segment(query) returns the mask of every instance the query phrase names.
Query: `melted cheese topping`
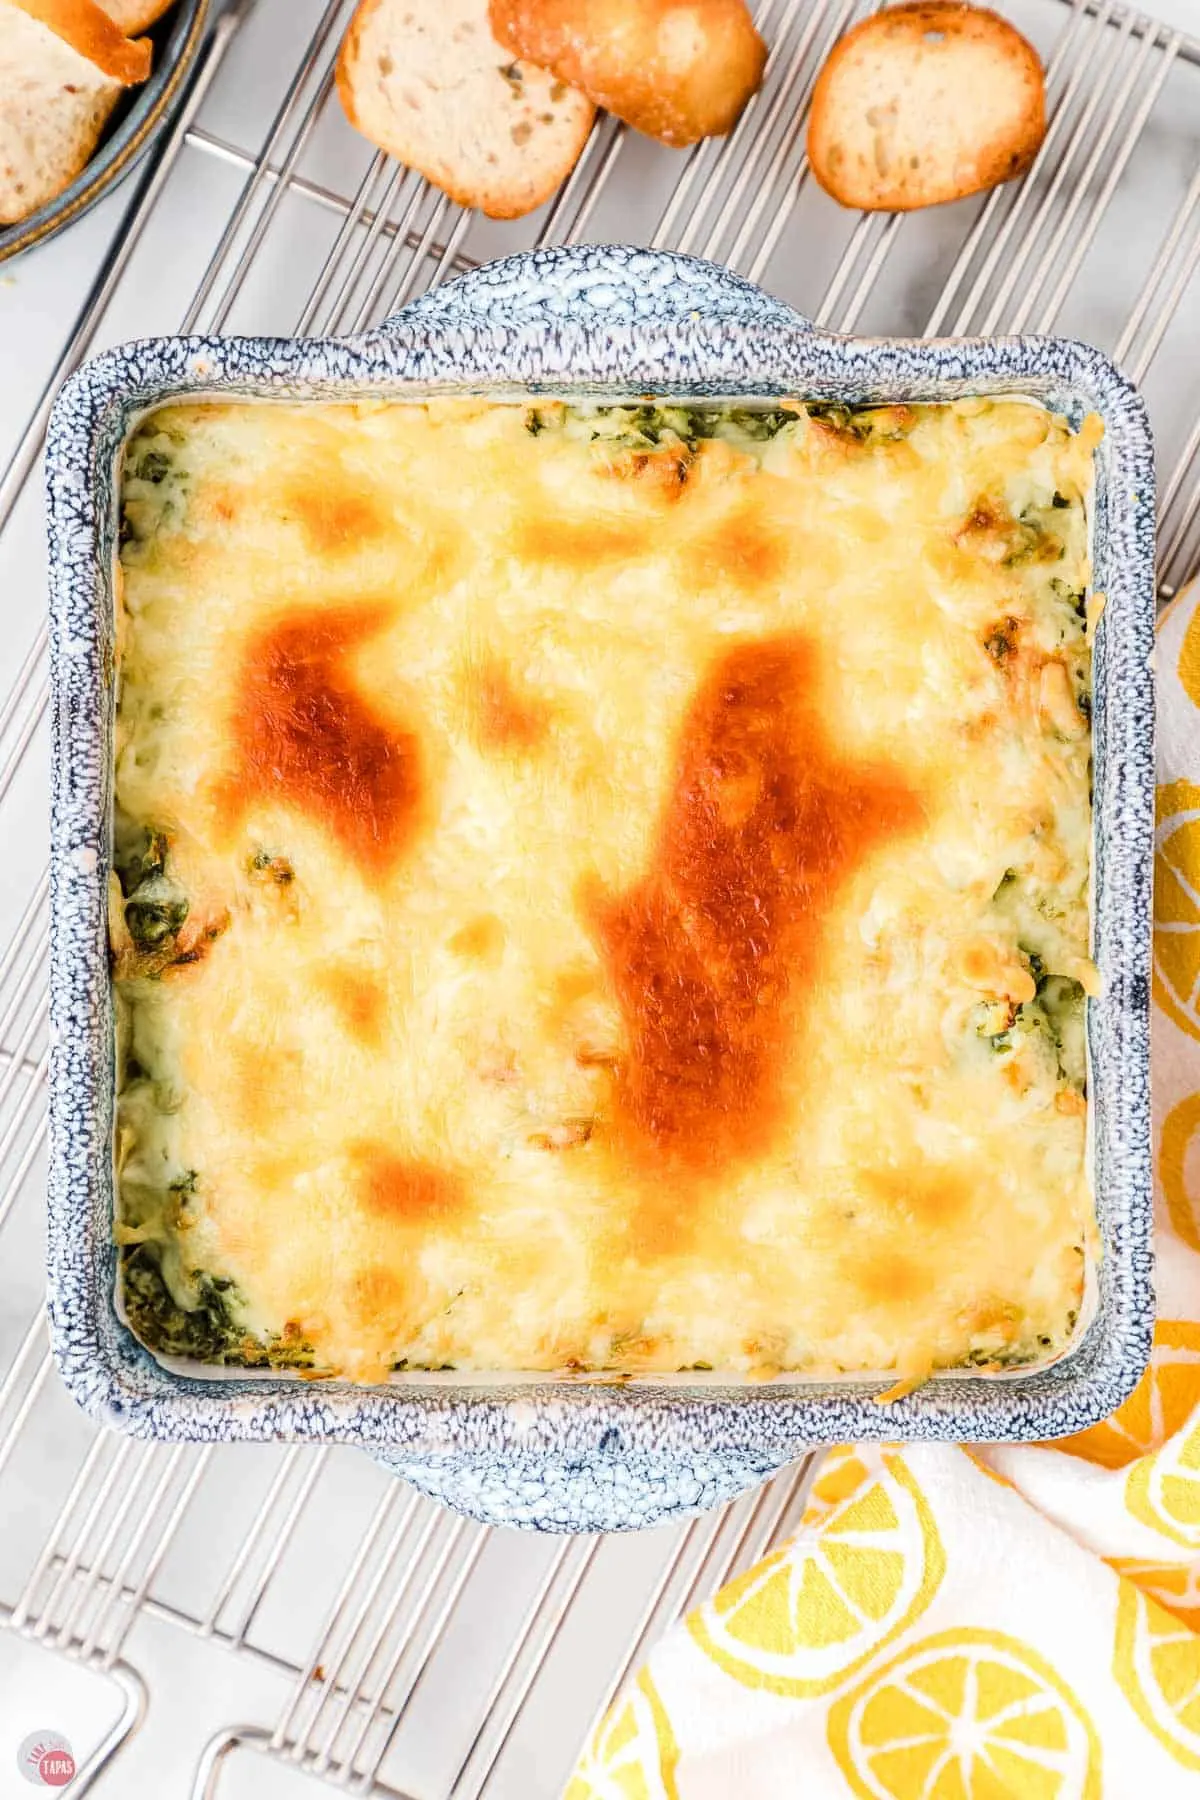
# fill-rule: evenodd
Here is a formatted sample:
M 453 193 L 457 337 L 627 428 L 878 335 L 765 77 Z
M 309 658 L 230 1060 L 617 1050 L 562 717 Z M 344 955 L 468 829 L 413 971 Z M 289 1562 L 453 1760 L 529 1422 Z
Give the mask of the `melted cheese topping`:
M 754 420 L 490 404 L 194 405 L 153 414 L 127 451 L 117 764 L 118 858 L 154 832 L 158 872 L 113 913 L 129 1057 L 121 1108 L 121 1241 L 154 1245 L 175 1303 L 194 1309 L 206 1273 L 249 1341 L 308 1346 L 316 1368 L 376 1380 L 391 1368 L 878 1371 L 1042 1356 L 1064 1344 L 1079 1305 L 1092 1210 L 1085 1175 L 1081 997 L 1095 974 L 1087 960 L 1090 820 L 1085 508 L 1096 438 L 1030 404 L 978 400 L 847 417 L 793 406 L 758 430 Z

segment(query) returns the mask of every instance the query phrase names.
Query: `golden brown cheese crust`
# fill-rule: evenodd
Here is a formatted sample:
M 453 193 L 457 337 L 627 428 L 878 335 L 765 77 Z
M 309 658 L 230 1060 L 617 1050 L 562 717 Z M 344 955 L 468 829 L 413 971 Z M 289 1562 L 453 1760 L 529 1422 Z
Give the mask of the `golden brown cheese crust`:
M 1042 1354 L 1066 1340 L 1079 1299 L 1092 1210 L 1085 1177 L 1081 1004 L 1088 963 L 1089 744 L 1085 502 L 1095 438 L 1025 403 L 973 401 L 852 416 L 795 407 L 768 422 L 447 402 L 421 406 L 194 405 L 154 414 L 127 452 L 117 776 L 119 893 L 113 922 L 130 1060 L 121 1107 L 122 1242 L 155 1265 L 189 1326 L 219 1313 L 243 1347 L 372 1380 L 392 1367 L 887 1370 Z

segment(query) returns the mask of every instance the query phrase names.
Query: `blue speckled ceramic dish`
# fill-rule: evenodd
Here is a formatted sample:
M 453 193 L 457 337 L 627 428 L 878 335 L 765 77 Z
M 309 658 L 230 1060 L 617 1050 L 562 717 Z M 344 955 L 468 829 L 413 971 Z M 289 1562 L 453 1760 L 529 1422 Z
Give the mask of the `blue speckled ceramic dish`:
M 181 96 L 201 46 L 212 8 L 211 0 L 178 0 L 167 15 L 149 34 L 154 40 L 154 62 L 149 80 L 124 94 L 92 157 L 65 190 L 27 217 L 0 229 L 0 263 L 51 237 L 104 197 L 133 169 L 144 152 L 169 120 Z
M 485 1520 L 561 1531 L 641 1526 L 726 1499 L 816 1444 L 848 1438 L 1033 1439 L 1077 1431 L 1112 1410 L 1131 1389 L 1147 1360 L 1152 1328 L 1149 1073 L 1149 964 L 1153 810 L 1153 475 L 1151 438 L 1141 401 L 1100 353 L 1074 342 L 1033 338 L 934 343 L 843 339 L 817 332 L 791 310 L 718 267 L 662 253 L 606 248 L 545 251 L 509 258 L 425 296 L 364 338 L 327 341 L 160 339 L 109 350 L 70 379 L 55 408 L 48 450 L 54 725 L 51 1154 L 49 1245 L 50 1316 L 56 1357 L 70 1391 L 95 1418 L 139 1435 L 173 1439 L 287 1439 L 358 1444 L 432 1495 Z M 443 392 L 750 397 L 782 393 L 872 402 L 1019 392 L 1079 420 L 1089 410 L 1104 416 L 1095 511 L 1095 586 L 1107 595 L 1095 662 L 1095 949 L 1105 993 L 1089 1006 L 1094 1176 L 1103 1246 L 1090 1315 L 1078 1343 L 1052 1366 L 998 1375 L 945 1373 L 885 1409 L 874 1403 L 881 1382 L 785 1380 L 749 1387 L 675 1381 L 606 1385 L 599 1380 L 467 1382 L 445 1374 L 371 1388 L 259 1374 L 194 1376 L 166 1370 L 135 1341 L 116 1315 L 112 1212 L 113 1029 L 105 930 L 112 732 L 114 471 L 124 437 L 142 410 L 183 394 L 343 398 L 364 393 L 415 396 Z

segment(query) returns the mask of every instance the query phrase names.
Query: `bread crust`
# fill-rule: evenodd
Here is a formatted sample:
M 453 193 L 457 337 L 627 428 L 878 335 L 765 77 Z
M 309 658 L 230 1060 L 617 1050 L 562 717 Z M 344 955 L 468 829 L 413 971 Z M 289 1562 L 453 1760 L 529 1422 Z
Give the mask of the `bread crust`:
M 7 1 L 0 8 L 0 226 L 21 222 L 67 189 L 90 159 L 99 136 L 122 91 L 122 85 L 80 54 L 76 48 L 23 8 Z
M 1023 175 L 1037 155 L 1046 131 L 1044 73 L 1035 48 L 1006 20 L 990 10 L 958 0 L 905 0 L 860 22 L 837 43 L 821 71 L 815 87 L 808 136 L 808 155 L 815 179 L 840 204 L 863 210 L 908 211 L 961 198 Z M 912 80 L 920 62 L 930 82 L 944 66 L 951 89 L 956 86 L 952 67 L 965 48 L 975 57 L 987 56 L 995 77 L 986 90 L 994 117 L 979 121 L 975 97 L 958 87 L 933 114 Z M 1002 119 L 996 101 L 1002 76 L 1006 84 Z
M 374 8 L 375 0 L 361 0 L 351 19 L 341 43 L 335 68 L 335 82 L 340 102 L 350 124 L 363 135 L 367 135 L 356 110 L 354 98 L 354 72 L 361 49 L 361 38 L 366 19 Z
M 428 141 L 430 134 L 414 122 L 406 133 L 394 115 L 385 131 L 366 115 L 361 97 L 366 81 L 364 38 L 375 16 L 389 0 L 361 0 L 344 38 L 336 68 L 337 91 L 349 122 L 367 138 L 414 169 L 463 207 L 477 208 L 493 219 L 518 218 L 536 209 L 554 193 L 578 160 L 594 120 L 595 108 L 578 93 L 571 95 L 573 116 L 560 117 L 556 122 L 565 135 L 559 157 L 539 160 L 532 154 L 521 159 L 519 180 L 511 167 L 500 168 L 494 178 L 484 178 L 466 168 L 466 152 L 457 160 L 434 151 Z M 514 62 L 504 80 L 519 87 L 525 72 Z M 498 78 L 503 71 L 505 53 L 502 45 L 494 45 Z M 486 0 L 480 0 L 480 21 L 486 30 Z M 544 81 L 544 70 L 529 71 Z M 565 130 L 573 121 L 574 131 Z
M 104 9 L 123 33 L 131 37 L 143 32 L 159 20 L 174 4 L 174 0 L 101 0 Z
M 138 85 L 147 79 L 151 68 L 153 47 L 148 39 L 129 40 L 104 10 L 93 0 L 12 0 L 18 8 L 45 26 L 108 77 L 126 86 Z
M 728 134 L 761 81 L 768 53 L 743 0 L 490 0 L 489 13 L 494 34 L 502 44 L 582 90 L 591 100 L 644 133 L 676 148 L 688 145 L 703 137 Z

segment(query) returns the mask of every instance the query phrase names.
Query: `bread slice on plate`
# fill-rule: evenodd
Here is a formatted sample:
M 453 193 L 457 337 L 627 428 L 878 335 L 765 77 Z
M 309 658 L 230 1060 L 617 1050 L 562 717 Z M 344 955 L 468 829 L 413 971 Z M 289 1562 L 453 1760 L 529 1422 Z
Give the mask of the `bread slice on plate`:
M 46 27 L 104 74 L 124 85 L 135 85 L 145 80 L 150 73 L 153 47 L 148 39 L 131 41 L 97 0 L 14 0 L 19 9 Z
M 362 0 L 344 40 L 337 67 L 338 90 L 349 120 L 367 138 L 419 172 L 462 205 L 476 207 L 495 219 L 522 216 L 546 201 L 573 167 L 587 138 L 596 111 L 590 102 L 560 79 L 513 56 L 496 42 L 488 23 L 487 0 Z
M 0 0 L 0 224 L 11 224 L 28 216 L 65 189 L 89 160 L 104 125 L 123 90 L 124 80 L 100 67 L 15 0 Z
M 1046 126 L 1043 70 L 1035 50 L 1013 26 L 992 11 L 953 0 L 914 0 L 871 15 L 838 42 L 822 70 L 814 94 L 807 149 L 814 174 L 823 187 L 843 205 L 866 210 L 909 210 L 960 198 L 1018 176 L 1028 168 L 1043 141 Z

